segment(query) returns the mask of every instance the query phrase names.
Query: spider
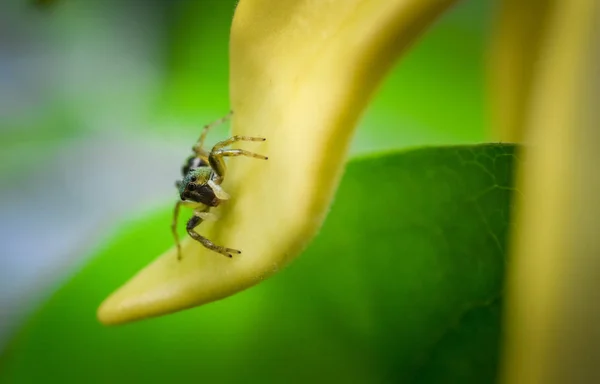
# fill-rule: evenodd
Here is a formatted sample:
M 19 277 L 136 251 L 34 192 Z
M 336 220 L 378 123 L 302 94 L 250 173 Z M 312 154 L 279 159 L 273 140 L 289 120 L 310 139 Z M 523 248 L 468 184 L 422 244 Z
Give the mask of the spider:
M 177 234 L 177 225 L 180 207 L 184 205 L 194 209 L 194 213 L 187 223 L 186 228 L 188 235 L 200 243 L 205 247 L 232 259 L 232 254 L 240 254 L 241 251 L 214 244 L 213 242 L 194 231 L 204 220 L 215 220 L 215 216 L 209 212 L 210 208 L 216 207 L 223 201 L 229 199 L 229 195 L 222 189 L 221 184 L 224 179 L 226 171 L 225 157 L 244 156 L 266 160 L 268 157 L 257 154 L 241 149 L 231 149 L 225 148 L 238 141 L 265 141 L 265 138 L 253 137 L 236 135 L 226 140 L 217 143 L 209 153 L 203 149 L 205 139 L 210 129 L 229 120 L 233 113 L 231 111 L 228 115 L 203 127 L 202 133 L 196 143 L 192 148 L 194 154 L 189 157 L 182 168 L 183 180 L 176 181 L 176 186 L 179 190 L 180 198 L 175 204 L 171 228 L 177 248 L 178 261 L 182 259 L 180 239 Z

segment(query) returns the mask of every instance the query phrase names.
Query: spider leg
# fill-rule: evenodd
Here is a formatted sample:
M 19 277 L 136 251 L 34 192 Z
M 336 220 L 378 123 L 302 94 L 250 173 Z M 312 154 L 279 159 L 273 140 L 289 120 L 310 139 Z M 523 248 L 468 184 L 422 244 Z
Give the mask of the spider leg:
M 214 150 L 209 154 L 209 163 L 212 169 L 214 170 L 218 177 L 215 183 L 219 185 L 224 177 L 226 171 L 226 167 L 225 162 L 223 158 L 226 157 L 245 156 L 260 159 L 267 160 L 268 157 L 250 152 L 245 150 L 239 149 L 220 149 Z
M 218 220 L 218 216 L 215 214 L 211 212 L 205 211 L 197 211 L 196 214 L 198 216 L 204 221 L 216 221 Z
M 213 242 L 197 233 L 194 229 L 200 225 L 203 220 L 199 215 L 195 214 L 189 220 L 186 227 L 188 234 L 194 239 L 202 244 L 206 248 L 230 258 L 234 256 L 231 254 L 241 254 L 241 251 L 234 249 L 221 246 L 214 244 Z
M 197 156 L 203 158 L 207 158 L 207 152 L 203 149 L 203 145 L 207 135 L 210 129 L 223 123 L 230 119 L 233 114 L 233 111 L 230 111 L 227 115 L 211 123 L 204 126 L 200 136 L 196 143 L 192 149 Z
M 230 138 L 226 140 L 222 141 L 218 143 L 213 147 L 213 151 L 217 150 L 230 145 L 236 142 L 241 141 L 266 141 L 266 139 L 264 138 L 258 137 L 254 137 L 238 135 L 235 135 Z

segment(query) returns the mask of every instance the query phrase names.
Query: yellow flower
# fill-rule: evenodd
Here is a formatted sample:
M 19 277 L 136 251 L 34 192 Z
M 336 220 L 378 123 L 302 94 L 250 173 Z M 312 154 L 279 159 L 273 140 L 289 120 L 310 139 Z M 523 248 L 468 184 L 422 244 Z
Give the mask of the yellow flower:
M 260 147 L 260 153 L 269 156 L 268 163 L 243 159 L 231 163 L 229 172 L 223 185 L 233 198 L 217 210 L 219 222 L 202 224 L 202 233 L 219 244 L 242 250 L 243 254 L 232 260 L 211 252 L 188 238 L 183 243 L 183 260 L 179 262 L 173 247 L 140 272 L 104 302 L 97 313 L 104 324 L 117 324 L 185 309 L 223 298 L 254 285 L 282 268 L 301 252 L 318 230 L 326 214 L 343 171 L 348 147 L 359 118 L 377 87 L 397 58 L 455 0 L 242 0 L 236 10 L 230 36 L 230 85 L 231 107 L 234 111 L 233 134 L 267 137 L 268 141 Z

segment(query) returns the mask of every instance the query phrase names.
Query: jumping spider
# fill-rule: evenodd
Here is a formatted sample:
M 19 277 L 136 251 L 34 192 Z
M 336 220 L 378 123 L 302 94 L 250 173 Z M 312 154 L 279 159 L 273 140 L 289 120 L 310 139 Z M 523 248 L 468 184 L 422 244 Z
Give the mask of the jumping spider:
M 210 153 L 203 149 L 204 141 L 209 130 L 214 127 L 227 121 L 234 112 L 230 112 L 227 116 L 205 126 L 197 142 L 192 148 L 194 155 L 190 156 L 182 168 L 183 179 L 175 182 L 180 194 L 180 198 L 175 205 L 171 229 L 176 243 L 179 261 L 181 258 L 181 247 L 179 238 L 176 231 L 180 206 L 185 205 L 194 209 L 194 214 L 187 223 L 186 229 L 188 234 L 207 248 L 231 258 L 233 253 L 240 255 L 241 251 L 217 245 L 208 239 L 193 230 L 200 225 L 203 220 L 207 220 L 215 217 L 209 211 L 211 207 L 216 207 L 223 201 L 229 199 L 229 195 L 222 189 L 221 184 L 224 179 L 226 168 L 224 157 L 245 156 L 266 160 L 269 158 L 241 149 L 227 149 L 226 147 L 238 141 L 265 141 L 265 138 L 242 136 L 236 135 L 213 146 Z

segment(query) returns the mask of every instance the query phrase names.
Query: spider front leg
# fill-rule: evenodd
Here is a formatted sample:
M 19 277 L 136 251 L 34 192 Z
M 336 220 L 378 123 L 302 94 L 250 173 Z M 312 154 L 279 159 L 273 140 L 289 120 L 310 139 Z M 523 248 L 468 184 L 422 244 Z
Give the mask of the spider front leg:
M 213 147 L 213 151 L 230 145 L 236 142 L 241 141 L 266 141 L 266 138 L 257 137 L 253 137 L 240 135 L 235 135 L 230 138 L 226 140 L 222 141 L 218 143 Z
M 205 247 L 211 250 L 219 253 L 227 257 L 232 258 L 232 254 L 241 254 L 241 251 L 234 249 L 221 246 L 214 244 L 213 242 L 197 233 L 194 229 L 200 225 L 203 220 L 202 214 L 206 212 L 197 212 L 188 222 L 186 228 L 189 235 L 194 239 L 199 242 Z
M 226 169 L 225 163 L 223 158 L 225 157 L 244 156 L 267 160 L 268 157 L 240 149 L 225 149 L 224 147 L 228 146 L 238 141 L 265 141 L 265 138 L 253 137 L 236 135 L 226 140 L 218 143 L 213 148 L 208 157 L 210 166 L 214 170 L 218 177 L 217 184 L 220 184 L 225 175 Z
M 204 142 L 209 131 L 213 128 L 224 123 L 230 119 L 233 114 L 233 111 L 230 111 L 227 115 L 211 123 L 204 126 L 200 136 L 196 143 L 192 148 L 197 157 L 206 157 L 208 152 L 203 149 Z

